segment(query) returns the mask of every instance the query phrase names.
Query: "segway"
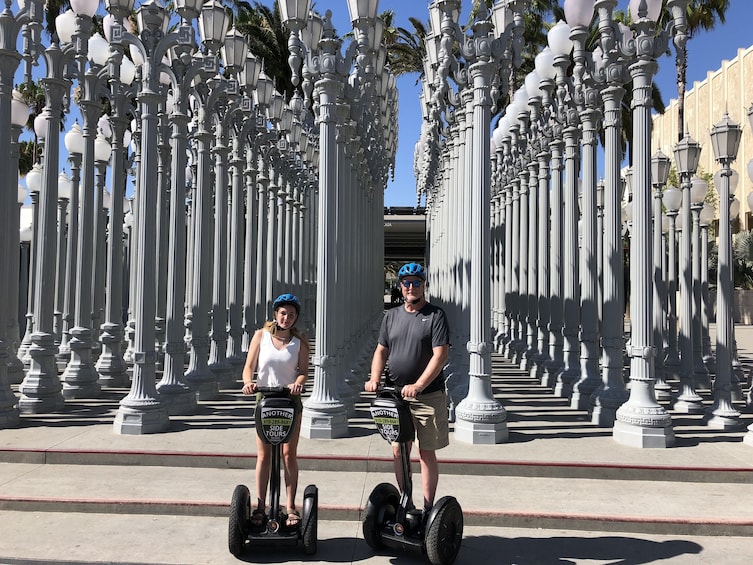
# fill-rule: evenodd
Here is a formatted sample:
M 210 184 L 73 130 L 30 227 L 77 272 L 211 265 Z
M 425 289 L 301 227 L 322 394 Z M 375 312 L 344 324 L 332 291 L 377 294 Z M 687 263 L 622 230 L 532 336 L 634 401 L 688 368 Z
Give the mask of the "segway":
M 288 442 L 300 416 L 287 388 L 283 387 L 260 388 L 256 390 L 264 395 L 258 403 L 255 412 L 255 421 L 256 429 L 265 444 L 271 444 L 271 464 L 269 486 L 269 511 L 264 517 L 263 525 L 256 525 L 252 523 L 251 493 L 246 485 L 237 485 L 233 493 L 230 508 L 228 543 L 230 553 L 237 557 L 242 555 L 247 546 L 279 545 L 296 546 L 301 540 L 305 555 L 315 554 L 317 547 L 318 492 L 316 485 L 308 485 L 304 490 L 302 515 L 298 525 L 286 526 L 287 515 L 280 509 L 280 503 L 282 444 Z
M 412 500 L 412 476 L 408 443 L 414 439 L 414 428 L 409 407 L 398 391 L 390 387 L 383 387 L 372 402 L 370 409 L 373 420 L 381 436 L 389 443 L 399 442 L 404 490 L 402 494 L 391 483 L 381 483 L 373 489 L 366 505 L 363 526 L 364 539 L 371 548 L 378 550 L 386 546 L 394 549 L 409 550 L 423 554 L 432 565 L 451 565 L 456 559 L 462 541 L 463 525 L 462 508 L 453 496 L 445 496 L 435 503 L 426 517 L 423 510 L 415 509 Z

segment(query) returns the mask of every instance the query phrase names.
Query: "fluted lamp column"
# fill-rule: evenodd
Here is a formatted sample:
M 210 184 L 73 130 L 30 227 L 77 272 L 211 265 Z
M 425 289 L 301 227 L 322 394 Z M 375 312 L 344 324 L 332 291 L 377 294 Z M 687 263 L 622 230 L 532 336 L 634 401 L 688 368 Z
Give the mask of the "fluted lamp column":
M 144 434 L 166 431 L 169 426 L 168 408 L 159 398 L 156 389 L 156 365 L 157 355 L 155 343 L 156 291 L 157 282 L 155 241 L 156 237 L 157 186 L 155 182 L 158 156 L 157 152 L 160 64 L 168 49 L 175 44 L 194 46 L 194 33 L 190 23 L 197 13 L 196 7 L 177 2 L 177 9 L 183 20 L 176 32 L 164 35 L 165 11 L 159 4 L 150 0 L 137 9 L 140 39 L 125 32 L 122 25 L 116 24 L 113 29 L 113 42 L 124 42 L 136 48 L 144 61 L 138 95 L 141 136 L 141 158 L 137 181 L 138 223 L 135 260 L 131 275 L 135 279 L 133 312 L 136 323 L 134 342 L 134 366 L 131 390 L 121 402 L 113 426 L 115 432 L 123 434 Z
M 675 441 L 671 417 L 656 400 L 654 388 L 654 362 L 659 344 L 654 343 L 652 325 L 649 318 L 653 307 L 651 271 L 653 254 L 649 242 L 651 235 L 651 209 L 649 198 L 651 179 L 650 161 L 651 119 L 651 95 L 653 76 L 657 69 L 656 58 L 666 50 L 668 38 L 666 32 L 655 33 L 662 5 L 661 0 L 631 0 L 629 7 L 636 31 L 634 61 L 629 68 L 633 84 L 633 221 L 633 235 L 630 258 L 631 282 L 631 342 L 628 351 L 630 358 L 630 397 L 618 410 L 612 437 L 619 443 L 635 447 L 650 448 L 664 448 L 673 446 Z M 676 15 L 680 24 L 684 23 L 684 12 Z M 676 39 L 676 45 L 681 46 L 681 39 Z
M 594 11 L 594 0 L 565 0 L 564 8 L 567 22 L 571 29 L 570 36 L 573 42 L 573 53 L 574 69 L 573 73 L 574 99 L 581 123 L 581 156 L 582 166 L 580 173 L 582 178 L 581 227 L 581 246 L 579 255 L 580 277 L 580 377 L 574 384 L 571 399 L 571 407 L 582 410 L 591 408 L 591 395 L 601 384 L 599 369 L 599 356 L 600 352 L 599 333 L 597 250 L 596 170 L 597 128 L 600 115 L 598 94 L 593 82 L 591 65 L 585 50 L 585 43 Z
M 701 288 L 702 280 L 701 271 L 708 267 L 701 264 L 701 248 L 700 213 L 708 191 L 708 182 L 697 176 L 691 180 L 691 226 L 689 226 L 692 240 L 691 249 L 691 268 L 693 305 L 692 310 L 692 329 L 693 365 L 694 383 L 699 387 L 705 389 L 711 389 L 709 372 L 705 365 L 703 357 L 703 329 L 701 315 L 703 306 Z
M 185 377 L 186 382 L 196 390 L 198 400 L 211 400 L 218 395 L 218 382 L 208 365 L 211 344 L 210 333 L 210 312 L 212 304 L 213 277 L 208 276 L 212 271 L 213 228 L 214 224 L 212 192 L 214 188 L 224 189 L 226 182 L 222 179 L 215 179 L 216 183 L 212 182 L 212 164 L 211 152 L 215 107 L 223 91 L 219 75 L 204 80 L 199 93 L 198 127 L 194 134 L 197 157 L 196 195 L 193 201 L 193 257 L 188 258 L 191 267 L 192 296 L 187 297 L 191 318 L 191 350 L 190 361 Z M 198 25 L 207 58 L 215 58 L 228 29 L 229 19 L 224 7 L 219 1 L 212 0 L 202 5 Z
M 666 383 L 663 352 L 665 317 L 664 305 L 667 289 L 662 267 L 663 262 L 664 248 L 661 225 L 662 219 L 662 191 L 667 182 L 672 161 L 659 149 L 651 158 L 651 180 L 653 188 L 653 208 L 652 212 L 653 222 L 653 310 L 652 314 L 654 343 L 657 348 L 657 355 L 655 359 L 655 383 L 654 387 L 657 400 L 661 401 L 668 400 L 671 396 L 671 387 Z
M 680 361 L 677 334 L 678 327 L 677 320 L 677 259 L 676 222 L 678 213 L 682 203 L 682 192 L 674 186 L 668 186 L 664 191 L 662 198 L 663 204 L 670 222 L 667 244 L 668 253 L 667 284 L 668 303 L 667 320 L 667 351 L 664 361 L 665 379 L 677 379 L 679 375 Z
M 13 384 L 23 382 L 24 366 L 17 354 L 17 348 L 19 344 L 19 321 L 20 317 L 19 306 L 19 234 L 20 208 L 23 204 L 27 195 L 27 189 L 18 183 L 19 138 L 29 118 L 29 107 L 24 101 L 19 91 L 13 90 L 10 104 L 11 132 L 10 157 L 8 164 L 6 203 L 0 205 L 4 207 L 7 219 L 3 220 L 3 211 L 0 211 L 0 224 L 5 226 L 6 232 L 3 237 L 7 248 L 0 251 L 0 256 L 7 253 L 10 258 L 10 268 L 5 269 L 6 280 L 2 283 L 7 292 L 7 297 L 0 306 L 0 340 L 5 340 L 8 354 L 7 366 L 7 382 Z M 0 182 L 0 195 L 5 190 Z M 0 414 L 2 411 L 2 400 L 0 400 Z M 0 388 L 4 385 L 0 379 Z M 0 364 L 5 363 L 0 359 Z M 4 277 L 0 276 L 0 282 Z
M 42 188 L 39 193 L 38 219 L 35 240 L 39 247 L 35 253 L 34 331 L 31 336 L 32 343 L 29 349 L 31 365 L 20 387 L 19 410 L 23 413 L 37 413 L 52 412 L 62 408 L 64 402 L 55 354 L 57 349 L 54 343 L 53 329 L 54 309 L 54 292 L 50 292 L 43 286 L 54 280 L 55 263 L 54 258 L 57 239 L 56 228 L 57 189 L 60 140 L 60 124 L 64 100 L 70 91 L 70 82 L 67 78 L 71 60 L 75 65 L 74 73 L 82 80 L 88 42 L 92 29 L 92 18 L 98 6 L 98 0 L 79 0 L 71 4 L 74 11 L 69 11 L 55 18 L 60 43 L 54 42 L 43 52 L 47 65 L 47 76 L 41 79 L 46 101 L 44 127 L 44 166 L 42 174 Z M 98 396 L 96 374 L 93 370 L 81 380 L 83 396 Z M 86 330 L 75 339 L 86 337 Z
M 19 210 L 16 203 L 21 194 L 25 197 L 26 191 L 20 188 L 12 190 L 17 184 L 18 149 L 17 140 L 23 126 L 28 119 L 28 106 L 16 95 L 10 101 L 6 95 L 6 85 L 8 81 L 5 72 L 6 61 L 0 54 L 0 63 L 3 67 L 0 79 L 0 123 L 12 126 L 7 129 L 12 131 L 10 137 L 5 130 L 0 135 L 5 138 L 1 143 L 12 156 L 9 163 L 10 167 L 0 184 L 0 229 L 7 230 L 0 242 L 0 264 L 7 266 L 0 276 L 0 282 L 5 290 L 13 294 L 0 304 L 0 429 L 17 427 L 20 422 L 17 398 L 10 387 L 9 369 L 18 368 L 21 375 L 24 368 L 15 354 L 13 343 L 18 337 L 18 325 L 12 322 L 17 319 L 17 308 L 19 264 Z M 0 16 L 0 32 L 6 33 L 5 27 L 11 23 L 2 18 L 9 14 L 9 10 Z M 6 141 L 10 141 L 10 147 L 5 147 Z M 0 49 L 4 48 L 4 42 L 0 42 Z M 12 60 L 14 68 L 17 61 Z
M 678 337 L 678 345 L 680 356 L 679 376 L 680 380 L 680 390 L 673 406 L 674 410 L 683 413 L 697 414 L 703 411 L 702 400 L 695 390 L 692 334 L 693 318 L 692 259 L 692 219 L 691 215 L 692 197 L 691 193 L 692 185 L 691 179 L 697 168 L 701 150 L 700 145 L 687 134 L 675 147 L 674 151 L 676 166 L 680 180 L 682 195 L 682 205 L 680 209 L 682 233 L 679 250 L 679 287 L 681 304 L 680 309 L 680 329 Z
M 729 165 L 736 159 L 742 133 L 742 128 L 725 113 L 724 118 L 711 129 L 710 135 L 715 159 L 722 167 L 715 177 L 715 182 L 719 195 L 719 237 L 716 324 L 716 373 L 713 386 L 714 401 L 709 410 L 708 426 L 717 429 L 737 429 L 740 424 L 740 413 L 732 406 L 731 395 L 734 348 L 733 308 L 734 302 L 732 233 L 731 229 L 730 206 L 734 194 L 731 179 L 733 172 Z M 750 434 L 746 434 L 745 440 L 747 441 Z

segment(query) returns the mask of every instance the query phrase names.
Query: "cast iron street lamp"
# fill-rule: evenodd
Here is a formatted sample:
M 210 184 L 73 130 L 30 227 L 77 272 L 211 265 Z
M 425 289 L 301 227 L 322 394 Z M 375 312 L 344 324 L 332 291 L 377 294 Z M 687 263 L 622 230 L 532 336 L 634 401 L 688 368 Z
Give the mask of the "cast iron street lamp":
M 651 236 L 651 209 L 649 198 L 651 179 L 650 157 L 651 117 L 651 93 L 652 79 L 657 67 L 656 58 L 665 51 L 671 33 L 677 49 L 683 50 L 686 39 L 685 16 L 687 0 L 672 0 L 668 3 L 672 16 L 668 29 L 657 34 L 656 25 L 662 6 L 661 0 L 632 0 L 629 5 L 636 35 L 630 46 L 635 55 L 635 60 L 630 66 L 630 73 L 633 80 L 633 148 L 633 225 L 630 262 L 631 274 L 631 342 L 628 351 L 630 358 L 630 398 L 618 409 L 613 435 L 616 442 L 637 447 L 662 448 L 674 446 L 674 438 L 671 417 L 656 400 L 654 388 L 654 362 L 659 344 L 654 343 L 652 325 L 648 319 L 653 309 L 651 272 L 653 261 L 649 243 Z
M 137 49 L 143 60 L 138 94 L 141 137 L 141 159 L 137 183 L 138 227 L 136 244 L 138 251 L 132 270 L 135 288 L 133 310 L 135 322 L 134 351 L 134 366 L 131 390 L 121 401 L 114 423 L 114 432 L 125 434 L 141 434 L 165 431 L 169 424 L 168 411 L 157 395 L 155 366 L 157 357 L 155 349 L 156 283 L 156 252 L 154 244 L 156 237 L 157 188 L 154 182 L 157 164 L 158 108 L 160 98 L 159 87 L 160 65 L 169 48 L 175 45 L 194 46 L 194 34 L 191 22 L 198 12 L 198 6 L 176 1 L 177 10 L 183 19 L 176 33 L 165 35 L 163 27 L 165 20 L 164 8 L 152 1 L 141 5 L 137 13 L 140 37 L 126 33 L 121 23 L 112 24 L 112 42 L 132 45 Z
M 68 63 L 73 59 L 79 81 L 83 76 L 89 39 L 92 29 L 92 18 L 99 4 L 97 0 L 80 0 L 72 3 L 73 12 L 58 17 L 58 32 L 65 47 L 55 42 L 43 52 L 47 66 L 47 74 L 41 81 L 46 99 L 44 114 L 46 118 L 42 181 L 39 199 L 36 241 L 40 243 L 35 263 L 34 331 L 30 348 L 31 366 L 20 388 L 19 410 L 23 413 L 40 413 L 58 411 L 63 405 L 63 398 L 55 355 L 56 351 L 53 332 L 54 314 L 54 294 L 43 287 L 46 282 L 54 280 L 56 263 L 54 259 L 57 241 L 56 222 L 58 169 L 60 140 L 59 134 L 63 103 L 69 92 L 71 82 L 67 79 Z M 96 373 L 91 376 L 87 375 L 80 381 L 86 396 L 97 396 Z M 82 333 L 77 337 L 86 342 L 86 328 L 82 328 Z M 86 361 L 87 353 L 82 351 L 81 361 Z M 91 282 L 87 279 L 86 283 L 91 290 Z
M 730 206 L 734 193 L 730 181 L 733 172 L 730 166 L 736 158 L 743 129 L 725 113 L 724 118 L 711 129 L 711 140 L 715 158 L 722 168 L 716 179 L 716 185 L 719 195 L 719 251 L 717 289 L 716 350 L 716 373 L 713 387 L 714 402 L 709 411 L 710 417 L 707 423 L 710 427 L 722 429 L 736 429 L 740 424 L 740 413 L 731 405 L 732 364 L 734 355 L 733 310 L 734 300 L 731 220 L 730 215 Z

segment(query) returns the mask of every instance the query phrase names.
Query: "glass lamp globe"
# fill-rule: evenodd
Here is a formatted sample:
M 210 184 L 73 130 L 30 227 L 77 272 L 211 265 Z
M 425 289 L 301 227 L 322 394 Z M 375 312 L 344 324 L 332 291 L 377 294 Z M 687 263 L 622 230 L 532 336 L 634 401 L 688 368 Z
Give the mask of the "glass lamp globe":
M 585 27 L 591 23 L 593 16 L 595 4 L 595 0 L 565 0 L 564 5 L 565 18 L 568 24 L 572 27 L 578 26 Z
M 713 206 L 708 203 L 704 203 L 700 213 L 700 224 L 703 226 L 708 226 L 714 220 L 716 212 Z
M 691 181 L 691 185 L 690 192 L 691 203 L 696 204 L 703 202 L 705 198 L 708 191 L 708 183 L 700 177 L 695 176 Z
M 103 66 L 107 64 L 110 52 L 108 41 L 98 33 L 94 33 L 89 39 L 88 44 L 88 57 L 91 62 L 96 65 Z
M 299 29 L 304 26 L 307 20 L 311 4 L 311 0 L 283 0 L 278 3 L 281 16 L 282 22 L 290 27 Z
M 120 67 L 120 77 L 119 75 L 120 82 L 126 85 L 131 85 L 135 78 L 136 72 L 136 68 L 133 62 L 130 61 L 127 57 L 123 57 Z
M 110 144 L 101 133 L 96 136 L 94 143 L 94 151 L 95 161 L 102 163 L 105 163 L 109 161 L 111 153 L 111 146 Z
M 92 18 L 96 12 L 99 6 L 99 0 L 70 0 L 71 9 L 78 15 L 87 16 Z
M 539 53 L 535 56 L 535 68 L 541 80 L 554 80 L 556 74 L 556 70 L 554 66 L 554 55 L 551 49 L 547 46 Z
M 66 134 L 64 138 L 65 146 L 68 152 L 80 155 L 82 155 L 84 150 L 84 146 L 83 133 L 78 123 L 76 121 L 71 128 Z
M 668 211 L 676 213 L 680 208 L 682 204 L 682 191 L 676 187 L 670 186 L 664 190 L 662 197 L 663 204 Z
M 526 75 L 525 80 L 525 87 L 528 94 L 530 98 L 539 98 L 544 94 L 540 87 L 540 78 L 535 69 Z
M 47 124 L 47 114 L 44 110 L 34 118 L 34 131 L 37 137 L 43 140 L 46 138 Z
M 739 174 L 735 169 L 730 169 L 729 184 L 729 192 L 732 196 L 735 194 L 739 180 Z M 714 176 L 714 185 L 718 193 L 721 188 L 723 180 L 722 170 L 718 170 Z
M 570 36 L 570 26 L 565 22 L 560 20 L 550 29 L 547 35 L 548 41 L 548 45 L 555 56 L 560 55 L 569 55 L 573 48 L 573 43 L 569 36 Z
M 736 197 L 731 200 L 730 206 L 730 219 L 734 220 L 738 218 L 740 210 L 740 201 Z
M 58 36 L 61 43 L 71 43 L 76 29 L 76 13 L 70 9 L 55 18 L 55 25 Z
M 26 175 L 26 183 L 29 191 L 38 193 L 41 189 L 42 179 L 42 170 L 40 165 L 37 162 L 32 168 Z
M 376 18 L 378 6 L 378 0 L 348 0 L 348 8 L 352 23 L 362 19 L 369 21 L 373 21 Z
M 33 233 L 33 227 L 31 223 L 22 224 L 19 230 L 19 241 L 22 243 L 30 243 L 32 239 Z
M 661 11 L 662 4 L 662 0 L 630 0 L 628 7 L 629 9 L 630 15 L 633 21 L 638 21 L 640 18 L 639 12 L 641 4 L 645 1 L 647 12 L 646 17 L 655 23 L 658 19 Z
M 72 184 L 67 174 L 63 170 L 58 177 L 58 198 L 63 199 L 70 200 L 72 192 Z
M 11 120 L 12 124 L 18 127 L 23 127 L 27 122 L 29 118 L 29 107 L 24 101 L 20 92 L 14 89 L 12 94 L 11 107 Z

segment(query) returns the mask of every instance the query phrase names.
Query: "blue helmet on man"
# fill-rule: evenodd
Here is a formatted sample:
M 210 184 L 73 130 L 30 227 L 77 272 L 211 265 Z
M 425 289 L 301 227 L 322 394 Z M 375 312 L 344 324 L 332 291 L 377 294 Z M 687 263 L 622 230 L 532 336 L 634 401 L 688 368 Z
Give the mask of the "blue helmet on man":
M 425 281 L 426 279 L 426 272 L 423 266 L 417 263 L 412 262 L 406 264 L 401 267 L 398 273 L 398 280 L 401 281 L 404 277 L 409 276 L 415 276 Z

